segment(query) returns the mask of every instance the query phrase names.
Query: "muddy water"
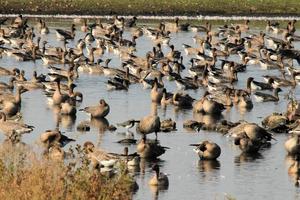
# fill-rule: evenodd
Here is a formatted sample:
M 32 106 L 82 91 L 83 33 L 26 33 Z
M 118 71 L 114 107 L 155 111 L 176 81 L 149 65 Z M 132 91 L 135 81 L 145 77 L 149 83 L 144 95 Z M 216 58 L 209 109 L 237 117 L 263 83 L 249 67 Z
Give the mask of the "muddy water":
M 170 200 L 183 199 L 223 199 L 227 197 L 233 197 L 237 199 L 300 199 L 300 190 L 294 186 L 294 182 L 287 172 L 290 162 L 286 155 L 283 144 L 287 137 L 286 135 L 276 135 L 277 141 L 272 141 L 272 147 L 261 151 L 259 155 L 251 157 L 243 155 L 230 138 L 215 132 L 200 131 L 199 133 L 189 132 L 182 128 L 183 121 L 192 118 L 198 119 L 202 117 L 198 115 L 193 116 L 192 110 L 177 110 L 170 106 L 162 108 L 158 105 L 157 110 L 161 119 L 171 118 L 176 121 L 178 131 L 169 133 L 159 133 L 159 139 L 162 145 L 171 148 L 157 161 L 161 166 L 161 171 L 168 174 L 170 184 L 168 189 L 157 190 L 149 187 L 148 181 L 153 174 L 151 170 L 152 162 L 142 162 L 140 169 L 136 169 L 134 174 L 140 189 L 134 195 L 134 199 L 166 199 Z M 143 89 L 141 85 L 131 85 L 129 91 L 108 91 L 105 84 L 107 77 L 80 73 L 80 78 L 75 82 L 78 86 L 75 90 L 83 93 L 84 99 L 80 108 L 97 103 L 100 98 L 104 98 L 111 107 L 111 112 L 107 117 L 107 121 L 93 121 L 93 126 L 90 132 L 83 133 L 76 131 L 76 125 L 82 121 L 89 120 L 88 116 L 81 112 L 77 113 L 76 119 L 58 116 L 51 106 L 47 106 L 47 99 L 41 90 L 27 92 L 22 97 L 22 113 L 25 122 L 36 127 L 32 133 L 24 135 L 23 142 L 39 150 L 38 141 L 40 133 L 46 130 L 55 128 L 57 124 L 66 135 L 77 140 L 65 147 L 66 149 L 71 145 L 82 144 L 88 140 L 92 141 L 108 151 L 113 152 L 122 152 L 125 147 L 115 142 L 124 137 L 125 130 L 121 128 L 114 132 L 101 132 L 101 128 L 108 123 L 115 124 L 132 118 L 138 119 L 151 113 L 150 90 Z M 262 118 L 274 112 L 284 112 L 287 102 L 284 96 L 289 92 L 286 88 L 280 95 L 281 100 L 277 103 L 254 103 L 254 109 L 250 112 L 242 113 L 234 107 L 223 112 L 223 118 L 232 121 L 245 120 L 260 124 Z M 207 161 L 201 161 L 188 144 L 208 139 L 216 142 L 222 149 L 222 154 L 216 162 Z M 30 79 L 33 69 L 40 73 L 48 73 L 47 67 L 39 60 L 35 62 L 19 62 L 9 57 L 4 56 L 0 61 L 0 66 L 12 68 L 17 67 L 25 70 L 26 76 Z M 252 76 L 259 81 L 263 80 L 261 76 L 267 74 L 277 74 L 277 71 L 266 71 L 257 66 L 247 67 L 247 72 L 238 74 L 239 83 L 234 87 L 245 88 L 247 77 Z M 42 37 L 42 41 L 47 40 L 51 46 L 63 45 L 56 39 L 54 29 L 62 26 L 67 27 L 72 23 L 68 20 L 59 20 L 50 23 L 50 34 Z M 171 42 L 177 49 L 183 52 L 182 43 L 193 45 L 192 38 L 196 33 L 188 32 L 181 32 L 173 35 Z M 137 55 L 144 56 L 147 51 L 151 50 L 153 44 L 147 37 L 143 36 L 137 40 Z M 120 58 L 110 53 L 106 53 L 103 58 L 112 58 L 111 66 L 120 67 Z M 203 94 L 203 88 L 195 91 L 186 91 L 193 97 L 197 99 Z M 67 46 L 71 47 L 75 45 L 76 41 L 85 35 L 77 30 L 75 40 L 70 42 Z M 175 83 L 164 80 L 168 90 L 173 91 L 177 89 Z M 262 28 L 252 25 L 252 31 L 258 33 Z M 132 145 L 128 147 L 130 153 L 135 151 L 136 146 Z M 188 65 L 189 57 L 184 55 L 184 65 Z M 236 55 L 229 58 L 235 60 L 239 59 Z M 299 92 L 297 88 L 295 96 L 299 97 Z M 164 47 L 164 52 L 169 52 L 168 48 Z M 300 48 L 299 44 L 295 43 L 296 48 Z M 0 135 L 1 142 L 5 138 Z M 1 76 L 1 81 L 7 79 Z M 125 31 L 126 37 L 130 33 Z M 141 137 L 135 133 L 136 138 Z

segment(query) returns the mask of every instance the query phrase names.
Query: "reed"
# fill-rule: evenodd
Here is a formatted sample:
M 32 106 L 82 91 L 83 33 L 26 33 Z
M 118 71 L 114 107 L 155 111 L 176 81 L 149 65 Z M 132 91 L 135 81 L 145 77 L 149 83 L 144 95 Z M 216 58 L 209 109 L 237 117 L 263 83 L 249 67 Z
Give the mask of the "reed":
M 132 183 L 132 179 L 128 176 L 124 167 L 122 167 L 117 175 L 110 177 L 103 175 L 97 170 L 90 169 L 89 164 L 82 152 L 77 155 L 73 151 L 68 155 L 73 157 L 66 162 L 53 161 L 44 156 L 41 157 L 34 153 L 26 147 L 21 145 L 7 146 L 1 145 L 0 150 L 0 199 L 33 199 L 37 200 L 42 199 L 101 199 L 105 200 L 114 199 L 132 199 L 132 193 L 130 187 Z

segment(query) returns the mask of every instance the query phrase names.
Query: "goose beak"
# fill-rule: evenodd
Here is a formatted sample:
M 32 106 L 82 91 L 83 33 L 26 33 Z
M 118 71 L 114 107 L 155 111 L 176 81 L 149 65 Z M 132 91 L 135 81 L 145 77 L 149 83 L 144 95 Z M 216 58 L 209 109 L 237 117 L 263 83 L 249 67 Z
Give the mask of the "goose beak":
M 189 144 L 189 146 L 199 146 L 201 144 Z

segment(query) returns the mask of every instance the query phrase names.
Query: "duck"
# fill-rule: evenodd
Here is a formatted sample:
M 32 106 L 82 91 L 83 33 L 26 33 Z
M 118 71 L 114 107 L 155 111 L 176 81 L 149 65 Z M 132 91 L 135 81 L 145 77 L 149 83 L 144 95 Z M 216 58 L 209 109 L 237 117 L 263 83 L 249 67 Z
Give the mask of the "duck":
M 216 160 L 221 154 L 221 150 L 220 146 L 213 142 L 206 140 L 196 144 L 190 144 L 190 146 L 196 146 L 196 150 L 195 148 L 194 150 L 198 155 L 201 160 Z
M 138 155 L 142 158 L 149 159 L 155 159 L 165 153 L 166 149 L 170 149 L 167 147 L 161 146 L 161 145 L 156 142 L 158 141 L 151 141 L 147 140 L 145 133 L 144 135 L 143 133 L 142 138 L 137 145 L 137 151 Z
M 75 35 L 75 29 L 76 31 L 75 24 L 72 24 L 71 29 L 71 31 L 68 31 L 60 29 L 56 29 L 56 37 L 60 40 L 67 40 L 74 39 Z
M 9 136 L 14 133 L 20 134 L 29 133 L 34 130 L 34 126 L 28 125 L 23 123 L 11 121 L 8 121 L 7 118 L 6 114 L 2 112 L 0 112 L 0 131 L 6 135 L 7 136 Z
M 106 102 L 104 99 L 100 99 L 99 104 L 100 105 L 85 107 L 84 109 L 80 109 L 79 111 L 83 111 L 87 113 L 93 118 L 104 118 L 108 115 L 110 111 L 110 107 Z
M 279 98 L 278 93 L 282 91 L 282 89 L 280 88 L 276 88 L 273 93 L 273 95 L 260 92 L 255 92 L 254 95 L 255 99 L 256 97 L 257 102 L 270 102 L 268 101 L 278 102 L 279 100 Z
M 154 164 L 152 167 L 152 170 L 155 171 L 155 175 L 149 180 L 149 185 L 153 186 L 162 187 L 168 187 L 169 183 L 168 176 L 164 173 L 160 172 L 160 168 L 158 164 Z

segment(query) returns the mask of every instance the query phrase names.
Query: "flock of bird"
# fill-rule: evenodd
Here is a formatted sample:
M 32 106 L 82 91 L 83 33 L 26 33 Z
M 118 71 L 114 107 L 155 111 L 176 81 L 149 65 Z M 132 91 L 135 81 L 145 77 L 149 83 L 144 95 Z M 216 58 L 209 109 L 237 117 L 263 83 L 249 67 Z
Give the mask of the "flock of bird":
M 193 25 L 186 23 L 180 23 L 177 17 L 174 22 L 160 22 L 158 27 L 137 26 L 137 17 L 127 20 L 116 16 L 110 21 L 106 23 L 99 21 L 88 24 L 86 19 L 74 20 L 70 30 L 59 29 L 49 30 L 45 21 L 40 19 L 36 26 L 28 26 L 28 20 L 21 15 L 14 19 L 0 19 L 0 55 L 23 62 L 41 60 L 49 70 L 48 74 L 38 74 L 34 71 L 32 78 L 27 80 L 23 70 L 0 67 L 0 75 L 10 77 L 9 83 L 0 82 L 0 98 L 1 110 L 0 131 L 13 141 L 21 134 L 32 131 L 35 127 L 16 121 L 21 109 L 23 93 L 36 89 L 42 89 L 52 105 L 58 107 L 61 115 L 76 116 L 77 110 L 88 113 L 92 119 L 104 119 L 111 112 L 116 112 L 110 109 L 109 100 L 100 99 L 96 105 L 78 109 L 80 103 L 84 98 L 81 92 L 75 91 L 77 79 L 80 79 L 80 73 L 88 73 L 108 77 L 106 84 L 108 90 L 130 90 L 131 84 L 141 84 L 145 90 L 150 90 L 149 97 L 154 105 L 171 106 L 208 116 L 220 118 L 223 111 L 233 106 L 250 113 L 253 107 L 252 96 L 258 102 L 280 102 L 279 92 L 285 87 L 295 89 L 300 78 L 300 70 L 293 66 L 295 62 L 300 63 L 300 50 L 294 49 L 294 44 L 300 40 L 300 36 L 296 35 L 295 20 L 288 22 L 286 28 L 280 28 L 279 23 L 268 21 L 266 29 L 258 34 L 252 34 L 248 20 L 241 24 L 226 25 L 213 29 L 209 22 L 203 25 Z M 291 99 L 286 112 L 273 114 L 263 119 L 262 126 L 244 121 L 234 122 L 222 120 L 212 124 L 194 120 L 186 120 L 182 126 L 187 129 L 197 131 L 203 129 L 216 131 L 234 137 L 234 142 L 245 154 L 253 154 L 271 145 L 270 140 L 276 140 L 276 133 L 289 132 L 290 135 L 285 144 L 286 151 L 295 158 L 289 172 L 296 175 L 296 184 L 299 184 L 298 177 L 300 166 L 298 159 L 300 153 L 299 124 L 300 111 L 297 101 Z M 136 125 L 136 131 L 141 134 L 141 141 L 129 136 L 118 143 L 136 144 L 136 153 L 128 154 L 128 148 L 124 148 L 124 153 L 118 154 L 109 153 L 97 147 L 88 140 L 83 146 L 88 157 L 95 168 L 110 169 L 121 159 L 125 160 L 128 166 L 138 166 L 141 159 L 156 159 L 169 149 L 159 143 L 159 132 L 176 131 L 176 123 L 170 119 L 161 121 L 155 106 L 151 114 L 140 119 L 133 119 L 117 124 L 128 130 Z M 41 142 L 45 144 L 50 158 L 62 160 L 64 156 L 63 146 L 72 140 L 61 133 L 58 129 L 46 131 L 40 135 Z M 216 160 L 221 154 L 220 146 L 212 141 L 205 140 L 191 145 L 202 160 Z M 183 44 L 184 52 L 177 50 L 171 43 L 171 34 L 182 31 L 204 32 L 203 37 L 197 34 L 192 38 L 195 42 L 194 46 Z M 253 76 L 245 80 L 238 79 L 240 73 L 245 73 L 254 65 L 260 66 L 262 69 L 276 71 L 278 75 L 264 75 L 265 82 L 256 81 Z M 153 48 L 143 57 L 135 55 L 137 39 L 144 36 L 153 40 Z M 156 172 L 149 185 L 168 186 L 169 182 L 166 174 L 160 172 L 159 165 L 155 164 L 152 169 Z M 57 40 L 62 40 L 63 46 L 49 46 L 48 41 L 41 41 L 41 37 L 34 38 L 38 35 L 48 34 L 50 30 L 55 31 Z M 111 59 L 102 60 L 106 51 L 119 56 L 122 64 L 119 68 L 109 66 Z M 86 33 L 84 37 L 78 40 L 74 48 L 68 47 L 68 41 L 73 40 L 78 31 Z M 190 96 L 184 91 L 202 89 L 205 94 L 200 98 Z M 164 86 L 165 81 L 174 82 L 178 90 L 173 92 L 167 90 Z M 183 61 L 183 53 L 190 59 L 190 66 L 184 66 Z M 238 81 L 245 81 L 247 88 L 235 88 Z M 132 38 L 128 39 L 123 37 L 125 30 L 131 32 Z M 240 56 L 240 62 L 231 61 L 234 54 Z M 155 140 L 148 139 L 147 135 L 155 132 Z M 88 125 L 84 124 L 77 129 L 88 130 Z M 163 47 L 170 47 L 168 52 L 163 51 Z M 117 127 L 109 127 L 112 131 Z

